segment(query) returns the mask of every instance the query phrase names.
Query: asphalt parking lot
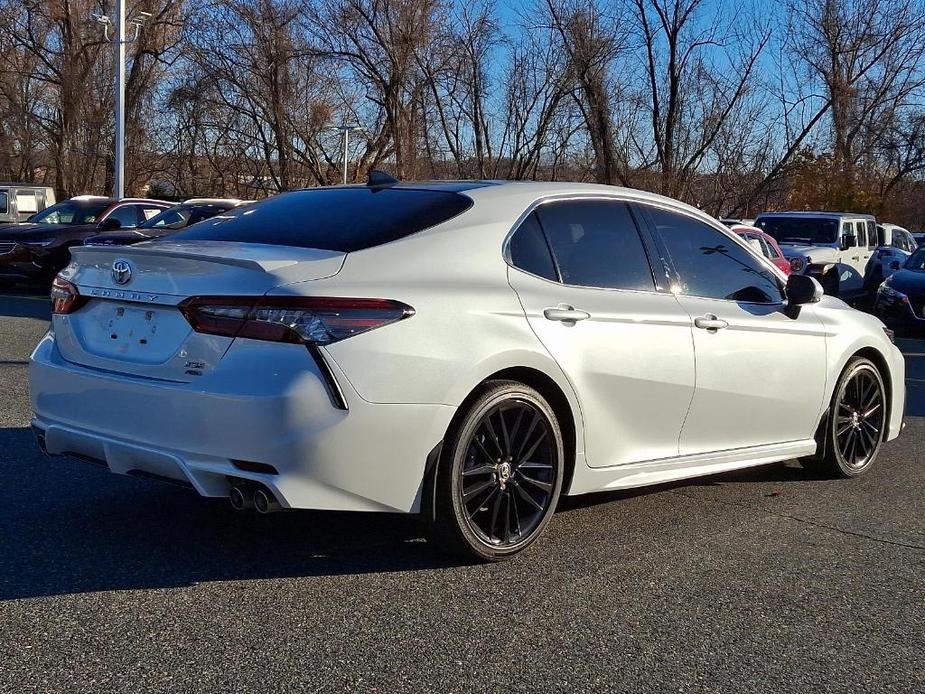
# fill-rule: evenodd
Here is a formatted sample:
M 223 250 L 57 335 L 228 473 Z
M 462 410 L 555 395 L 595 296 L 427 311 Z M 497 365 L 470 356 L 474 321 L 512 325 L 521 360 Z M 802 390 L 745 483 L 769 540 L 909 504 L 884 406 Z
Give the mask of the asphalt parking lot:
M 904 342 L 910 381 L 906 433 L 885 448 L 875 470 L 859 481 L 818 480 L 793 462 L 643 491 L 567 499 L 539 546 L 510 564 L 463 566 L 428 546 L 413 518 L 300 512 L 261 516 L 236 514 L 221 501 L 203 501 L 188 491 L 110 474 L 83 463 L 42 458 L 29 431 L 27 356 L 47 325 L 48 303 L 43 298 L 2 295 L 0 304 L 0 692 L 331 691 L 911 692 L 925 690 L 925 467 L 925 342 Z

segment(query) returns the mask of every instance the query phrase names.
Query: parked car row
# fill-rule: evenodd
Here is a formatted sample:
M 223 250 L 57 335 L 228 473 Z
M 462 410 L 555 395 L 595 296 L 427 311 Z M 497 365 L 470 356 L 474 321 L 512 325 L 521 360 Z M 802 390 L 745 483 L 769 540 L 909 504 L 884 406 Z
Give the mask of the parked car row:
M 52 204 L 29 216 L 28 220 L 0 226 L 0 279 L 49 283 L 59 271 L 67 265 L 74 247 L 88 244 L 126 245 L 160 237 L 220 214 L 244 203 L 239 200 L 217 199 L 192 199 L 180 204 L 154 199 L 126 198 L 119 200 L 106 197 L 85 195 Z M 18 198 L 26 189 L 20 188 L 15 190 Z M 21 202 L 17 201 L 17 210 L 23 210 Z M 41 200 L 48 200 L 47 193 Z

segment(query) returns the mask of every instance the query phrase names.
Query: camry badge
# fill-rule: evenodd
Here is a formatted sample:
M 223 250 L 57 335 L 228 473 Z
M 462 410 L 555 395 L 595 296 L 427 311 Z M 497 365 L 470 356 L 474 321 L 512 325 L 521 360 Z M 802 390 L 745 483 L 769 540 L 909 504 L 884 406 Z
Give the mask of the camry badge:
M 113 262 L 111 272 L 113 281 L 119 285 L 125 285 L 131 280 L 133 271 L 132 266 L 126 259 L 118 259 Z

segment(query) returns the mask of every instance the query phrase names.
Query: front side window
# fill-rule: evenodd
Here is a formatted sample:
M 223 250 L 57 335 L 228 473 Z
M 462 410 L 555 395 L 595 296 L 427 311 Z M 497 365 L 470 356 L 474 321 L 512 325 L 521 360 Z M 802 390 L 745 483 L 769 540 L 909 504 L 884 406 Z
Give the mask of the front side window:
M 680 277 L 681 291 L 684 295 L 751 303 L 781 303 L 785 298 L 774 274 L 726 235 L 706 224 L 685 215 L 656 208 L 649 208 L 652 221 L 665 245 L 671 260 Z
M 643 243 L 627 205 L 619 201 L 597 200 L 577 200 L 550 203 L 539 208 L 538 215 L 557 263 L 563 284 L 604 288 L 654 291 L 655 285 Z
M 905 263 L 904 268 L 910 270 L 921 271 L 925 270 L 925 247 L 921 247 L 914 251 L 913 253 Z
M 551 280 L 557 280 L 557 275 L 549 247 L 534 210 L 523 222 L 511 238 L 509 247 L 510 259 L 514 266 L 531 274 Z
M 175 207 L 165 210 L 163 210 L 140 225 L 140 228 L 161 228 L 178 229 L 186 227 L 191 214 L 191 209 L 184 207 Z
M 7 191 L 0 191 L 0 214 L 8 213 L 8 201 L 9 199 Z

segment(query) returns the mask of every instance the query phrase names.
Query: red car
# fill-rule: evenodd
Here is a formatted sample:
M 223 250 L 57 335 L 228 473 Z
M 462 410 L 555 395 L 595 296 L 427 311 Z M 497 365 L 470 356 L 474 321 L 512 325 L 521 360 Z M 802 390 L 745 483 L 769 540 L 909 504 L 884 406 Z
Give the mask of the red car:
M 779 246 L 774 238 L 755 227 L 742 224 L 731 225 L 731 230 L 745 239 L 748 243 L 787 275 L 791 274 L 791 267 L 789 262 L 784 256 Z

